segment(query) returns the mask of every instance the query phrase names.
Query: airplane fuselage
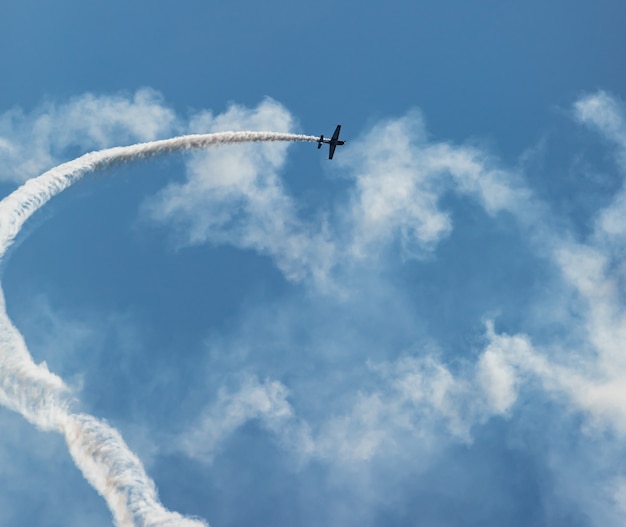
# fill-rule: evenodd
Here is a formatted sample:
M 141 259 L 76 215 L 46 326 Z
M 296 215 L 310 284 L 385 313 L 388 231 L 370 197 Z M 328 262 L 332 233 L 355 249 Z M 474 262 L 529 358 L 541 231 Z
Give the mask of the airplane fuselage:
M 320 147 L 322 143 L 323 144 L 327 144 L 331 145 L 333 144 L 337 146 L 341 146 L 345 144 L 345 140 L 337 140 L 327 139 L 322 136 L 318 142 Z

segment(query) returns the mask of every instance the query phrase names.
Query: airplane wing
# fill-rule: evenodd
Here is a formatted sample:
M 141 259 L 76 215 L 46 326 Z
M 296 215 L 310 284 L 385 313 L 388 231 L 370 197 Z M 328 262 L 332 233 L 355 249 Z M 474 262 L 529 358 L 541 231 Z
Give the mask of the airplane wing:
M 336 142 L 331 142 L 329 145 L 329 159 L 333 159 L 333 156 L 337 145 Z
M 334 133 L 332 137 L 332 140 L 337 141 L 339 137 L 341 126 L 342 125 L 337 125 L 337 126 Z

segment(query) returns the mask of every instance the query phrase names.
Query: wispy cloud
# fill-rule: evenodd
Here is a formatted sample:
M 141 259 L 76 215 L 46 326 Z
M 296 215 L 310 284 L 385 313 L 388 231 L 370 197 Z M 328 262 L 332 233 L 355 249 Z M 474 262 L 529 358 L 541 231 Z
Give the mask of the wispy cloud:
M 624 275 L 622 260 L 623 237 L 612 228 L 608 218 L 624 214 L 623 189 L 606 208 L 597 212 L 596 231 L 584 242 L 568 241 L 566 236 L 557 242 L 557 233 L 553 233 L 554 249 L 550 255 L 564 280 L 574 294 L 571 316 L 565 323 L 582 330 L 573 346 L 569 345 L 566 354 L 564 349 L 546 347 L 540 342 L 534 342 L 531 335 L 508 336 L 492 334 L 493 344 L 498 343 L 499 357 L 504 371 L 514 365 L 518 372 L 540 379 L 547 393 L 567 397 L 570 405 L 587 416 L 589 426 L 609 427 L 622 436 L 626 431 L 626 416 L 625 411 L 626 391 L 622 388 L 626 379 L 626 363 L 623 352 L 623 344 L 626 338 L 626 306 L 623 293 Z M 617 155 L 626 141 L 626 129 L 624 125 L 624 110 L 618 101 L 601 92 L 584 98 L 575 105 L 577 115 L 583 123 L 592 125 L 618 146 Z M 512 343 L 524 342 L 523 349 Z M 510 370 L 506 377 L 511 378 Z
M 27 113 L 18 107 L 0 115 L 0 180 L 20 182 L 37 175 L 57 164 L 64 158 L 66 149 L 72 148 L 79 153 L 120 144 L 130 144 L 140 141 L 148 141 L 172 135 L 177 129 L 177 118 L 174 112 L 166 106 L 158 93 L 149 89 L 142 89 L 130 96 L 100 96 L 86 94 L 61 104 L 48 102 Z
M 256 376 L 246 375 L 237 391 L 232 392 L 222 389 L 218 392 L 217 400 L 204 410 L 200 419 L 193 429 L 181 438 L 181 447 L 190 457 L 208 462 L 212 461 L 221 443 L 226 441 L 237 429 L 251 420 L 259 420 L 266 429 L 279 436 L 286 446 L 300 450 L 305 454 L 312 448 L 311 440 L 305 425 L 297 425 L 293 410 L 287 399 L 288 391 L 282 383 L 266 379 L 261 383 Z
M 231 244 L 237 247 L 257 250 L 274 258 L 279 268 L 292 280 L 310 276 L 324 277 L 332 263 L 335 248 L 327 239 L 322 228 L 305 224 L 297 216 L 297 205 L 287 192 L 277 172 L 284 166 L 287 149 L 285 144 L 258 144 L 194 155 L 187 165 L 187 182 L 180 184 L 172 183 L 146 203 L 145 210 L 148 216 L 157 222 L 176 225 L 181 244 L 196 244 L 206 242 Z M 208 112 L 192 117 L 188 131 L 255 130 L 272 130 L 288 132 L 293 129 L 293 118 L 283 106 L 268 98 L 253 110 L 234 105 L 221 115 L 215 116 Z
M 215 243 L 253 249 L 272 258 L 288 280 L 310 280 L 318 286 L 338 291 L 338 277 L 353 265 L 375 265 L 377 257 L 393 249 L 394 242 L 400 244 L 405 258 L 421 258 L 431 253 L 452 231 L 452 219 L 440 202 L 450 192 L 478 200 L 490 215 L 504 211 L 515 212 L 523 207 L 525 217 L 534 212 L 534 206 L 519 174 L 500 168 L 495 157 L 474 147 L 429 141 L 422 116 L 419 111 L 411 111 L 403 117 L 379 123 L 367 134 L 350 142 L 337 160 L 353 183 L 347 193 L 309 219 L 299 217 L 299 205 L 289 193 L 278 175 L 285 163 L 286 147 L 279 145 L 252 145 L 234 150 L 225 149 L 200 153 L 187 162 L 187 181 L 169 185 L 146 203 L 144 211 L 149 218 L 162 224 L 175 226 L 180 244 Z M 191 119 L 190 130 L 249 129 L 291 130 L 293 119 L 284 107 L 267 99 L 254 110 L 235 106 L 218 116 L 205 112 Z
M 577 120 L 582 123 L 595 129 L 608 139 L 612 141 L 623 149 L 626 149 L 626 125 L 624 105 L 623 102 L 603 91 L 584 96 L 574 104 L 574 114 Z
M 542 462 L 553 459 L 546 469 L 562 489 L 552 495 L 563 507 L 583 507 L 594 523 L 605 521 L 616 525 L 623 502 L 623 475 L 607 461 L 587 483 L 566 480 L 584 469 L 591 442 L 600 441 L 613 448 L 612 436 L 622 437 L 626 431 L 625 363 L 622 352 L 626 322 L 621 218 L 624 208 L 623 192 L 619 192 L 607 207 L 596 212 L 596 230 L 585 240 L 579 240 L 544 202 L 536 198 L 518 167 L 507 168 L 489 153 L 476 147 L 429 140 L 420 113 L 412 112 L 403 117 L 377 124 L 370 133 L 347 145 L 341 168 L 353 185 L 340 203 L 349 205 L 330 213 L 325 242 L 333 246 L 331 272 L 351 277 L 341 282 L 355 290 L 338 300 L 357 321 L 362 310 L 360 293 L 367 297 L 372 266 L 385 274 L 389 260 L 380 258 L 381 254 L 393 254 L 399 244 L 404 259 L 429 255 L 436 260 L 439 246 L 455 232 L 455 210 L 446 208 L 445 197 L 452 194 L 478 205 L 492 222 L 500 222 L 505 214 L 516 232 L 550 269 L 548 286 L 560 297 L 538 294 L 528 309 L 541 313 L 560 301 L 558 316 L 547 316 L 542 324 L 523 325 L 503 331 L 492 313 L 475 313 L 476 319 L 487 320 L 482 335 L 464 349 L 455 350 L 454 361 L 428 343 L 428 330 L 398 333 L 392 319 L 410 315 L 410 303 L 374 319 L 382 339 L 369 343 L 355 335 L 342 339 L 338 354 L 351 357 L 347 364 L 324 353 L 341 328 L 349 334 L 350 324 L 338 316 L 337 333 L 325 327 L 325 339 L 292 340 L 277 326 L 274 335 L 265 323 L 245 319 L 231 341 L 226 335 L 217 345 L 228 355 L 229 346 L 264 353 L 253 344 L 254 333 L 264 335 L 262 347 L 298 348 L 301 363 L 324 357 L 323 373 L 337 367 L 335 375 L 322 374 L 306 380 L 279 381 L 283 368 L 268 376 L 281 387 L 284 427 L 307 429 L 306 459 L 326 462 L 335 467 L 356 464 L 376 470 L 377 459 L 403 459 L 408 451 L 414 460 L 407 463 L 418 472 L 418 460 L 456 444 L 471 444 L 497 417 L 520 426 L 529 401 L 542 401 L 556 412 L 548 417 L 562 428 L 548 442 L 554 453 L 542 453 Z M 625 141 L 623 104 L 603 92 L 580 99 L 574 106 L 576 121 L 597 131 L 614 146 L 618 170 L 623 169 L 620 159 Z M 221 444 L 249 419 L 272 420 L 272 412 L 237 412 L 236 427 L 229 416 L 228 405 L 221 403 L 220 412 L 213 411 L 213 430 L 221 430 Z M 582 464 L 568 467 L 558 452 L 559 441 L 567 442 L 571 434 L 582 436 L 577 447 Z M 311 328 L 319 327 L 310 312 L 333 310 L 333 302 L 321 295 L 306 312 Z M 202 444 L 202 424 L 195 423 L 185 448 Z M 258 369 L 265 375 L 273 369 L 253 360 L 251 351 L 245 355 L 247 371 Z M 371 284 L 371 291 L 394 289 L 393 279 L 380 278 Z M 312 411 L 303 387 L 328 410 L 322 414 Z M 301 326 L 300 315 L 292 314 L 280 326 Z M 280 438 L 282 428 L 265 426 L 274 437 Z M 297 452 L 297 443 L 282 440 L 278 443 Z M 532 451 L 540 445 L 525 441 L 523 448 Z M 514 307 L 514 297 L 500 311 Z M 314 290 L 317 282 L 304 280 Z

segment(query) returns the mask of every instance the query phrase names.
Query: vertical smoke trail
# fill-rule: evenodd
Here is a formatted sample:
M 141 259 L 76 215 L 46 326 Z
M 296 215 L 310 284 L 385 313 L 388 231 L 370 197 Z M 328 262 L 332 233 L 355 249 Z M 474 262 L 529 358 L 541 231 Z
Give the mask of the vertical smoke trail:
M 105 498 L 117 527 L 175 527 L 201 527 L 207 524 L 201 520 L 186 518 L 163 507 L 159 501 L 154 483 L 147 475 L 140 460 L 131 452 L 118 432 L 107 424 L 91 416 L 72 412 L 68 388 L 58 376 L 49 371 L 45 363 L 35 364 L 23 337 L 8 317 L 3 293 L 0 288 L 0 404 L 20 413 L 29 421 L 41 429 L 58 431 L 64 435 L 73 459 L 91 485 Z M 314 136 L 264 132 L 224 132 L 212 134 L 191 135 L 92 152 L 58 166 L 27 182 L 0 202 L 0 259 L 4 256 L 27 219 L 54 196 L 67 188 L 86 174 L 110 165 L 182 150 L 204 148 L 214 145 L 232 143 L 282 141 L 317 141 Z

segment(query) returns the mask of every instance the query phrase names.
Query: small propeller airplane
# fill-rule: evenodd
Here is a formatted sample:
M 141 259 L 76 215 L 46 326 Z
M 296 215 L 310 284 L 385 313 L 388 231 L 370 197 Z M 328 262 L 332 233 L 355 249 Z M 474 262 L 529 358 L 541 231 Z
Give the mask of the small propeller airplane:
M 339 136 L 341 127 L 342 126 L 338 124 L 331 139 L 325 139 L 323 135 L 321 135 L 318 141 L 318 149 L 320 149 L 323 144 L 329 144 L 329 159 L 333 159 L 334 152 L 337 146 L 345 145 L 345 141 L 339 140 Z

